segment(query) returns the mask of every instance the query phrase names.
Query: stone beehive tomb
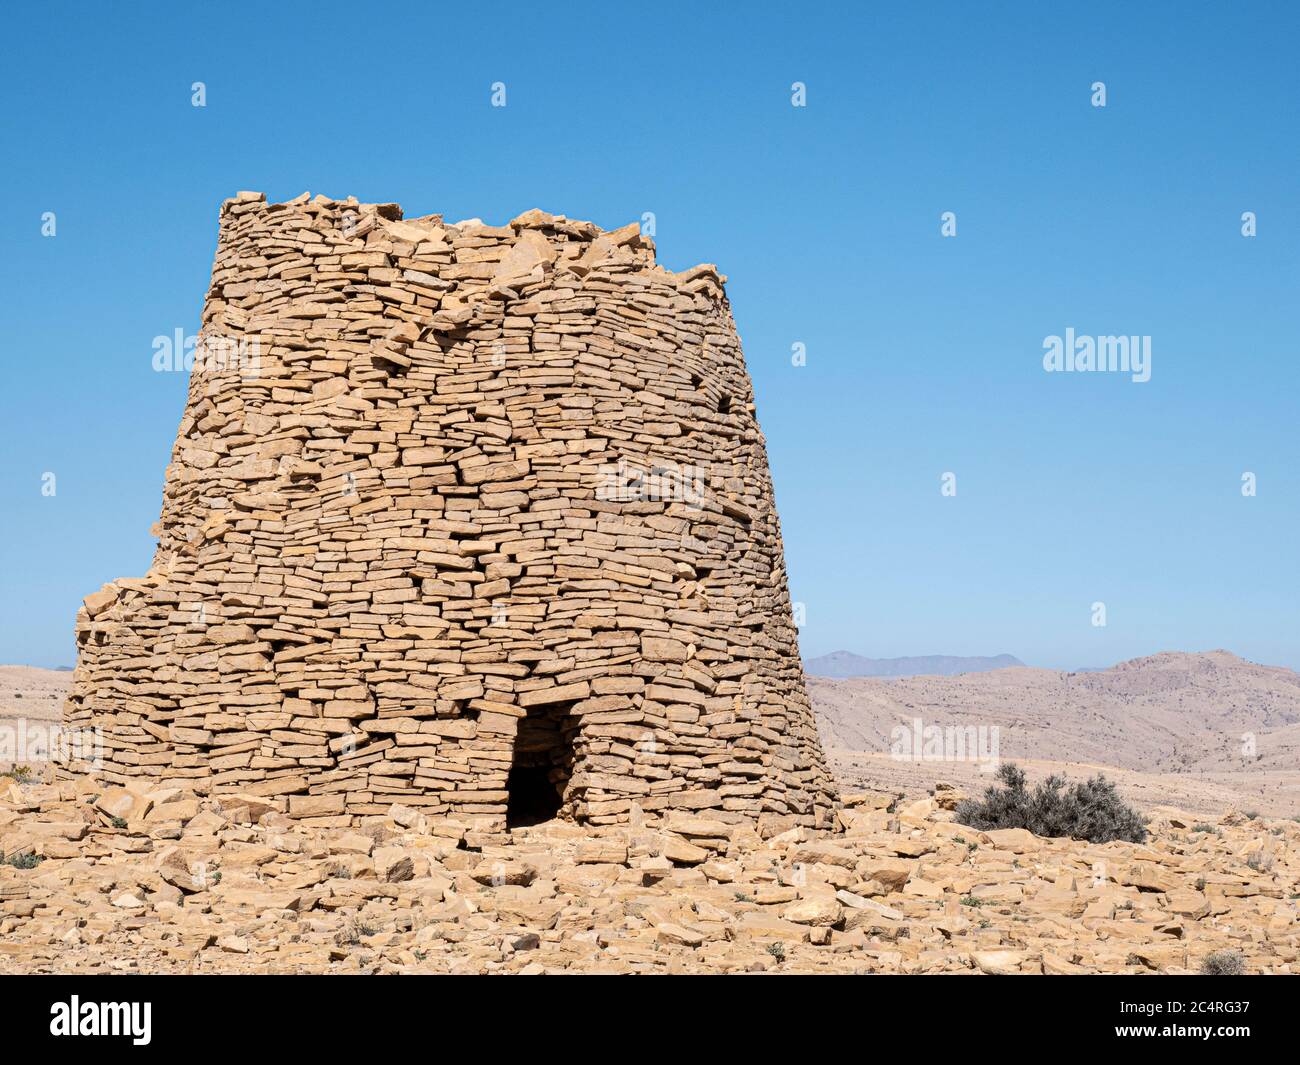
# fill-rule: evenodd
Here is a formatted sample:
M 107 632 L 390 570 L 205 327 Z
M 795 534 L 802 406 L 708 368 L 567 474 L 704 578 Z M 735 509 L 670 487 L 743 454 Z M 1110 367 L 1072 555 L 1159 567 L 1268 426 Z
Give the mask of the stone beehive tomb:
M 386 811 L 396 802 L 493 828 L 559 816 L 601 825 L 683 810 L 729 821 L 770 813 L 804 825 L 826 823 L 834 799 L 802 678 L 765 448 L 723 282 L 712 265 L 673 273 L 655 264 L 653 245 L 634 224 L 614 231 L 533 210 L 500 227 L 428 217 L 404 221 L 399 207 L 304 196 L 279 205 L 245 192 L 221 206 L 219 241 L 183 417 L 166 477 L 156 556 L 146 576 L 116 581 L 87 598 L 76 624 L 79 655 L 67 716 L 70 727 L 98 727 L 103 757 L 80 765 L 115 783 L 170 781 L 203 791 L 252 793 L 323 824 Z

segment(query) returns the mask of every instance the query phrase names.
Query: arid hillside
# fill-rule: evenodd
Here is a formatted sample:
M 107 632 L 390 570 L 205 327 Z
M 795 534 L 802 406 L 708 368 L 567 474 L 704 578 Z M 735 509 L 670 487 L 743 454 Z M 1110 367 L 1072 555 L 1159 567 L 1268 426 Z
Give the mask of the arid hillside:
M 1289 669 L 1253 664 L 1222 650 L 1200 653 L 1164 653 L 1123 663 L 1099 672 L 1069 673 L 1025 667 L 949 677 L 807 679 L 826 747 L 845 782 L 906 789 L 944 774 L 970 788 L 984 775 L 973 762 L 906 761 L 891 756 L 893 730 L 900 726 L 983 728 L 989 741 L 997 728 L 997 756 L 1043 772 L 1062 770 L 1075 775 L 1106 767 L 1134 799 L 1178 804 L 1188 809 L 1221 810 L 1225 804 L 1290 816 L 1300 813 L 1300 675 Z

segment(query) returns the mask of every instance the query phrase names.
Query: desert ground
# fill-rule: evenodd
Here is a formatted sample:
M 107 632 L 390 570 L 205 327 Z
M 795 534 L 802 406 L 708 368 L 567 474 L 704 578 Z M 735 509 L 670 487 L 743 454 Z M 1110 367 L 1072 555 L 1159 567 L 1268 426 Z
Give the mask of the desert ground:
M 1288 677 L 1217 655 L 1142 660 L 1089 680 L 1021 668 L 968 677 L 810 683 L 845 799 L 835 831 L 817 832 L 767 814 L 754 825 L 677 812 L 662 822 L 590 830 L 555 821 L 494 835 L 400 806 L 346 829 L 288 818 L 280 802 L 254 796 L 203 796 L 166 784 L 111 788 L 87 778 L 48 783 L 41 773 L 0 776 L 0 972 L 755 972 L 976 973 L 1197 972 L 1209 955 L 1232 951 L 1252 974 L 1300 972 L 1300 823 L 1285 811 L 1296 773 L 1270 744 L 1294 736 Z M 953 821 L 956 802 L 989 780 L 969 763 L 902 763 L 887 754 L 892 724 L 920 715 L 927 723 L 1006 723 L 1001 756 L 1016 758 L 1032 772 L 1105 770 L 1150 820 L 1144 844 L 1043 839 L 1019 829 L 981 832 Z M 71 675 L 5 666 L 0 675 L 4 714 L 50 718 Z M 1191 747 L 1193 759 L 1163 752 L 1175 737 L 1211 728 L 1257 731 L 1260 770 L 1223 760 L 1214 740 Z M 1047 693 L 1056 701 L 997 714 L 997 692 Z M 1050 730 L 1059 730 L 1081 761 L 1048 759 Z M 1267 773 L 1278 796 L 1261 796 L 1250 772 Z M 956 686 L 976 711 L 957 717 L 957 696 L 940 680 Z M 1125 747 L 1106 747 L 1125 719 Z
M 72 671 L 40 669 L 26 666 L 0 665 L 0 718 L 24 716 L 45 721 L 61 719 L 64 699 L 71 683 Z
M 0 972 L 147 972 L 668 973 L 680 972 L 979 973 L 1197 972 L 1209 956 L 1230 952 L 1251 973 L 1290 973 L 1300 967 L 1300 823 L 1232 814 L 1206 821 L 1166 808 L 1149 809 L 1150 835 L 1144 844 L 1041 839 L 1021 829 L 981 832 L 953 822 L 951 788 L 909 803 L 881 793 L 848 793 L 835 833 L 788 826 L 771 815 L 740 824 L 674 811 L 661 823 L 589 830 L 556 821 L 496 835 L 397 806 L 350 829 L 314 826 L 255 796 L 200 797 L 175 787 L 105 788 L 83 778 L 59 785 L 0 782 Z

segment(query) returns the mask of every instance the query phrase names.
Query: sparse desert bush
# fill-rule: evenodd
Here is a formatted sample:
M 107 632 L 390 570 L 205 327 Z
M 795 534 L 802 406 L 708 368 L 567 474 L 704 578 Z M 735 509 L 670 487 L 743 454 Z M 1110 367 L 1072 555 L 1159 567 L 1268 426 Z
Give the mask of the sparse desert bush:
M 334 940 L 337 946 L 355 946 L 360 944 L 362 937 L 374 935 L 376 930 L 372 927 L 361 922 L 354 917 L 346 920 L 340 929 L 335 933 Z
M 1202 975 L 1241 975 L 1246 972 L 1244 956 L 1239 952 L 1234 950 L 1222 950 L 1210 954 L 1203 959 L 1200 970 Z
M 0 864 L 6 864 L 17 869 L 26 870 L 34 868 L 44 860 L 43 856 L 30 852 L 14 853 L 3 860 Z
M 1275 863 L 1275 855 L 1271 852 L 1261 850 L 1251 853 L 1246 862 L 1247 866 L 1257 872 L 1266 873 L 1271 872 Z
M 958 822 L 979 830 L 1022 828 L 1043 837 L 1067 837 L 1098 843 L 1120 840 L 1137 843 L 1145 842 L 1147 835 L 1145 818 L 1120 799 L 1114 784 L 1100 774 L 1082 783 L 1069 783 L 1061 776 L 1051 775 L 1031 791 L 1027 788 L 1025 773 L 1013 764 L 1004 764 L 997 773 L 1004 787 L 990 786 L 981 800 L 965 800 L 958 804 L 955 815 Z

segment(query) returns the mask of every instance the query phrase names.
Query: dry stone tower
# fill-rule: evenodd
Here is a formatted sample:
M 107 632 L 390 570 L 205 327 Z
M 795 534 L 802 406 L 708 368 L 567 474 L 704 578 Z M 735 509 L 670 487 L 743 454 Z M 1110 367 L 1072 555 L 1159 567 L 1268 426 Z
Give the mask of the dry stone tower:
M 119 580 L 88 596 L 76 622 L 79 656 L 67 716 L 70 727 L 98 727 L 104 746 L 93 771 L 117 784 L 159 778 L 204 791 L 253 793 L 323 825 L 387 811 L 395 801 L 493 829 L 559 815 L 598 825 L 685 811 L 731 821 L 769 813 L 803 825 L 827 822 L 834 798 L 802 678 L 765 448 L 723 283 L 714 266 L 667 272 L 635 224 L 614 231 L 533 210 L 500 227 L 433 216 L 404 221 L 399 207 L 304 196 L 280 205 L 244 192 L 221 206 L 219 241 L 184 413 L 166 478 L 156 555 L 146 576 Z

